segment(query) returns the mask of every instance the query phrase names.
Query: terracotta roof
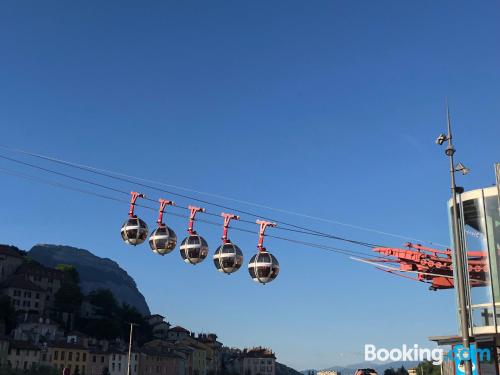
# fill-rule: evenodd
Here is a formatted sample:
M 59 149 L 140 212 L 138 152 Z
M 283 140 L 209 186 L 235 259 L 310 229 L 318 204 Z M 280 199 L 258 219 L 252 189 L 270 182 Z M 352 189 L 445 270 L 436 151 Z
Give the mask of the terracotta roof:
M 32 282 L 26 279 L 24 275 L 14 275 L 9 278 L 0 284 L 0 289 L 7 288 L 15 288 L 33 291 L 40 292 L 45 292 L 45 290 Z
M 24 258 L 22 254 L 21 256 L 20 250 L 17 247 L 8 245 L 4 245 L 0 244 L 0 255 L 10 256 L 13 257 L 20 258 Z
M 180 333 L 182 332 L 190 334 L 189 333 L 191 332 L 186 329 L 180 326 L 176 326 L 170 329 L 170 330 L 174 332 L 178 332 Z

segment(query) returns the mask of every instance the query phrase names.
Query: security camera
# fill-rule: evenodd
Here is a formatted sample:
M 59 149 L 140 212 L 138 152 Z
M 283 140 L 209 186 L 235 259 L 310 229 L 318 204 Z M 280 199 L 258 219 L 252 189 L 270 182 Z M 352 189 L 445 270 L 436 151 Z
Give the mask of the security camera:
M 441 145 L 448 139 L 446 135 L 444 134 L 440 134 L 437 138 L 435 142 L 437 143 L 435 144 Z

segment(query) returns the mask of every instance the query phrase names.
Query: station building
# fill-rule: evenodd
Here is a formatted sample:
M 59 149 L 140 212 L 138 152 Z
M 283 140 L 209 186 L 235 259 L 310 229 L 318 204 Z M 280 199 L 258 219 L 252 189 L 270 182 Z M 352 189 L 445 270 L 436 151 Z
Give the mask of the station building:
M 469 331 L 472 341 L 479 349 L 489 349 L 491 354 L 490 360 L 478 361 L 477 373 L 483 375 L 500 375 L 500 232 L 500 207 L 499 203 L 500 183 L 500 165 L 497 165 L 497 185 L 490 187 L 463 192 L 457 199 L 460 225 L 459 232 L 462 237 L 464 249 L 469 254 L 467 258 L 467 279 L 465 283 L 469 309 Z M 459 334 L 450 336 L 435 336 L 429 338 L 446 350 L 461 343 L 461 336 Z M 458 375 L 453 364 L 444 362 L 442 366 L 442 373 L 446 375 Z M 478 265 L 472 263 L 471 259 L 480 253 L 483 260 L 482 270 L 477 269 Z M 450 229 L 453 216 L 452 209 L 452 199 L 448 203 L 450 223 Z M 477 278 L 478 271 L 482 271 L 483 277 Z M 453 235 L 451 239 L 453 243 Z

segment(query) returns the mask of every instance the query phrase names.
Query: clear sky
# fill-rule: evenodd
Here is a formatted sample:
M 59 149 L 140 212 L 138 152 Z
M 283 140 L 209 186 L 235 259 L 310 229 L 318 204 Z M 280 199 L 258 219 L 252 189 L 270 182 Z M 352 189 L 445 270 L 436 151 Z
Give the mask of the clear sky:
M 498 2 L 442 1 L 284 1 L 104 1 L 3 1 L 0 5 L 0 111 L 1 143 L 70 160 L 205 191 L 413 237 L 449 243 L 445 203 L 450 193 L 447 160 L 433 141 L 445 126 L 444 97 L 449 96 L 455 129 L 457 157 L 473 171 L 460 181 L 467 189 L 491 185 L 494 181 L 493 161 L 499 161 L 500 23 Z M 359 362 L 365 343 L 389 347 L 411 344 L 430 345 L 426 337 L 456 332 L 453 292 L 429 292 L 426 286 L 386 274 L 336 254 L 270 239 L 265 244 L 279 259 L 282 269 L 277 281 L 263 287 L 252 282 L 244 269 L 230 277 L 217 273 L 210 258 L 195 268 L 181 262 L 178 250 L 163 259 L 151 253 L 146 245 L 134 248 L 122 244 L 118 231 L 128 211 L 128 206 L 1 175 L 0 241 L 28 249 L 36 243 L 65 244 L 85 248 L 116 261 L 133 276 L 153 311 L 165 315 L 170 322 L 197 331 L 215 331 L 226 346 L 272 346 L 281 361 L 298 369 Z M 405 240 L 259 209 L 261 213 L 344 236 L 398 247 Z M 255 251 L 257 236 L 233 231 L 229 237 L 243 249 L 247 261 Z M 212 251 L 220 240 L 220 228 L 200 224 L 197 231 L 208 239 Z M 182 240 L 187 222 L 167 215 L 166 219 Z M 153 226 L 155 218 L 151 212 L 140 209 L 136 212 Z M 127 191 L 133 186 L 106 181 Z M 187 206 L 188 200 L 165 196 Z M 20 168 L 2 161 L 0 167 Z M 332 241 L 323 243 L 355 249 Z M 160 197 L 156 192 L 144 191 L 154 198 Z

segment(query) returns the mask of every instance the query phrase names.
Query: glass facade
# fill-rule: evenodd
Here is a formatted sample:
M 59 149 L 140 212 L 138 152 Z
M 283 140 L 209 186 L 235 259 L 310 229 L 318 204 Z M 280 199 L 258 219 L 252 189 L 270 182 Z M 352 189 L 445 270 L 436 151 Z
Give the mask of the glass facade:
M 459 231 L 462 237 L 464 249 L 468 255 L 463 267 L 467 269 L 468 280 L 466 280 L 468 299 L 471 334 L 500 333 L 500 276 L 499 272 L 500 260 L 500 215 L 498 193 L 497 187 L 484 188 L 463 193 L 457 201 L 458 205 L 460 226 Z M 451 199 L 448 204 L 450 216 L 452 219 L 452 204 Z M 453 238 L 452 230 L 449 237 Z

